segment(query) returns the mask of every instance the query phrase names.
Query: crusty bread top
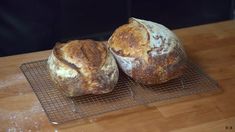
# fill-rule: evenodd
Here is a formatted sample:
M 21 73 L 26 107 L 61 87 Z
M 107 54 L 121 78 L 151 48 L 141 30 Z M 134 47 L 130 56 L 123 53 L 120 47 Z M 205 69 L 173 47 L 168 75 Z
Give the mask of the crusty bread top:
M 125 24 L 116 29 L 109 41 L 110 46 L 114 52 L 118 53 L 119 55 L 131 57 L 141 57 L 147 56 L 147 51 L 151 49 L 150 48 L 148 45 L 149 41 L 149 36 L 147 31 L 145 27 L 138 23 L 138 22 L 130 20 L 129 24 Z
M 54 48 L 53 52 L 54 56 L 58 59 L 63 63 L 71 68 L 72 68 L 81 74 L 86 76 L 86 74 L 90 74 L 98 70 L 102 67 L 105 62 L 107 54 L 107 52 L 106 48 L 104 44 L 100 44 L 100 42 L 98 42 L 91 40 L 75 40 L 65 43 L 57 44 Z
M 154 57 L 159 55 L 166 54 L 172 51 L 174 47 L 180 43 L 178 39 L 175 34 L 165 27 L 163 25 L 149 21 L 134 18 L 130 18 L 129 23 L 121 26 L 115 30 L 115 31 L 109 40 L 109 46 L 113 52 L 122 56 L 138 58 L 142 58 L 143 59 L 147 62 L 149 57 L 150 56 Z

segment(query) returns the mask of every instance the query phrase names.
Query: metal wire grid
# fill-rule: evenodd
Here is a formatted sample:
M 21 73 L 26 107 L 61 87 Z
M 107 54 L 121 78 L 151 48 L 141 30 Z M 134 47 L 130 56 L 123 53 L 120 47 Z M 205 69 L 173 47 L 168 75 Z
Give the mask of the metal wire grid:
M 73 98 L 72 99 L 75 104 L 76 112 L 82 113 L 83 117 L 88 117 L 101 114 L 107 112 L 116 110 L 129 107 L 134 106 L 139 104 L 139 102 L 134 99 L 134 94 L 132 91 L 135 85 L 130 82 L 128 77 L 123 74 L 125 73 L 120 73 L 120 78 L 117 84 L 112 92 L 107 94 L 97 95 L 86 95 Z
M 119 80 L 113 91 L 109 93 L 101 95 L 86 95 L 72 98 L 68 98 L 61 94 L 56 87 L 50 78 L 47 68 L 46 60 L 39 61 L 22 64 L 20 68 L 26 77 L 36 95 L 37 96 L 49 119 L 53 124 L 58 124 L 77 119 L 84 119 L 91 116 L 100 115 L 107 112 L 113 111 L 130 107 L 142 104 L 152 103 L 157 101 L 162 102 L 179 97 L 187 96 L 195 94 L 203 93 L 211 91 L 216 91 L 220 90 L 216 82 L 210 78 L 191 62 L 187 62 L 187 69 L 185 73 L 180 77 L 163 84 L 152 86 L 146 86 L 139 84 L 135 82 L 124 74 L 125 73 L 120 72 Z
M 186 65 L 186 69 L 184 74 L 178 78 L 171 80 L 166 83 L 161 84 L 153 86 L 148 86 L 142 85 L 140 84 L 142 88 L 138 89 L 134 89 L 138 91 L 138 98 L 142 99 L 143 102 L 146 103 L 158 102 L 166 100 L 168 100 L 180 97 L 186 96 L 203 93 L 207 93 L 211 91 L 218 91 L 216 92 L 222 91 L 219 87 L 217 82 L 212 79 L 206 74 L 197 66 L 191 62 L 189 60 Z
M 71 99 L 64 96 L 56 89 L 54 84 L 51 80 L 49 74 L 47 70 L 46 62 L 47 61 L 44 60 L 40 61 L 24 64 L 20 67 L 26 77 L 32 88 L 34 92 L 38 98 L 49 119 L 53 124 L 57 124 L 66 122 L 67 121 L 76 119 L 81 118 L 81 116 L 73 111 L 75 111 L 74 105 Z

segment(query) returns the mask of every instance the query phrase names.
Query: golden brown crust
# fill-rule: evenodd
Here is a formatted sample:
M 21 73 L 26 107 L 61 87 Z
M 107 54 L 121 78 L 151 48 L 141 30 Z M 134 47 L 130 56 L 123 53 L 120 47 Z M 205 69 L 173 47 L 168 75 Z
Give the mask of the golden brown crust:
M 103 43 L 91 40 L 74 40 L 67 43 L 57 44 L 54 48 L 52 53 L 48 60 L 48 65 L 50 74 L 53 80 L 58 87 L 60 91 L 62 91 L 65 95 L 70 97 L 75 96 L 87 94 L 100 94 L 110 92 L 114 87 L 117 82 L 118 76 L 118 71 L 117 66 L 114 59 L 108 51 L 106 47 Z
M 145 57 L 147 60 L 147 51 L 151 49 L 150 48 L 148 44 L 149 42 L 149 35 L 145 27 L 138 23 L 138 22 L 130 20 L 130 23 L 128 24 L 123 25 L 115 30 L 115 31 L 109 41 L 110 47 L 112 47 L 113 51 L 123 56 L 136 57 Z
M 95 41 L 91 40 L 73 40 L 75 41 L 71 41 L 65 44 L 57 44 L 55 47 L 54 53 L 56 57 L 60 59 L 63 62 L 67 64 L 71 64 L 82 63 L 87 66 L 94 70 L 96 69 L 96 70 L 100 68 L 104 63 L 107 55 L 107 51 L 104 44 L 99 44 Z M 66 58 L 70 58 L 72 62 L 68 62 L 67 63 Z

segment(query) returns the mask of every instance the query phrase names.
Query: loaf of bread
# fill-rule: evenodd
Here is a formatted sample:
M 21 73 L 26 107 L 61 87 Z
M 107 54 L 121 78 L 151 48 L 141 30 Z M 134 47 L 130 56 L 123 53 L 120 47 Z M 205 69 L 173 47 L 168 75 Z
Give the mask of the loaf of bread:
M 108 41 L 109 50 L 112 52 L 122 70 L 136 81 L 147 85 L 158 84 L 163 83 L 179 76 L 182 74 L 186 60 L 186 55 L 184 50 L 179 40 L 175 34 L 168 29 L 162 25 L 149 21 L 134 18 L 130 18 L 128 24 L 123 25 L 116 29 Z
M 59 90 L 67 96 L 71 97 L 83 95 L 88 94 L 100 94 L 107 93 L 112 91 L 116 83 L 117 83 L 119 74 L 117 65 L 111 53 L 107 49 L 105 45 L 101 42 L 90 40 L 74 40 L 64 43 L 56 44 L 51 54 L 48 59 L 48 69 L 52 79 Z

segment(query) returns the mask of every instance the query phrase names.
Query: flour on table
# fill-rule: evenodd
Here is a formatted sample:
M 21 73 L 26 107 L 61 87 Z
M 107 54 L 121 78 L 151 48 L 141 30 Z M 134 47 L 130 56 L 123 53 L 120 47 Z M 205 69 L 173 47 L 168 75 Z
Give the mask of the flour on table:
M 26 132 L 39 131 L 39 128 L 42 127 L 42 123 L 46 119 L 42 118 L 46 116 L 43 116 L 43 110 L 39 102 L 35 102 L 32 106 L 32 107 L 27 110 L 21 111 L 14 111 L 10 113 L 8 111 L 0 110 L 4 112 L 0 113 L 1 120 L 4 122 L 8 122 L 6 127 L 5 130 L 5 131 L 10 132 Z

